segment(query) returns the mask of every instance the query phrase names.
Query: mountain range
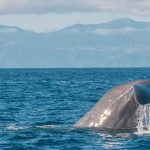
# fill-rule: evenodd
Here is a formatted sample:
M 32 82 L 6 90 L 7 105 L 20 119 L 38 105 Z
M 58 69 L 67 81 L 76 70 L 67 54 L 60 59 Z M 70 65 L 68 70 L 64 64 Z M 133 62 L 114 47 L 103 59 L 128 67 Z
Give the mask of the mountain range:
M 91 67 L 150 67 L 150 22 L 145 22 L 137 21 L 127 18 L 116 20 L 105 23 L 99 24 L 87 24 L 89 25 L 76 24 L 56 31 L 45 33 L 38 33 L 31 31 L 22 29 L 14 26 L 10 26 L 0 25 L 0 68 L 68 68 Z

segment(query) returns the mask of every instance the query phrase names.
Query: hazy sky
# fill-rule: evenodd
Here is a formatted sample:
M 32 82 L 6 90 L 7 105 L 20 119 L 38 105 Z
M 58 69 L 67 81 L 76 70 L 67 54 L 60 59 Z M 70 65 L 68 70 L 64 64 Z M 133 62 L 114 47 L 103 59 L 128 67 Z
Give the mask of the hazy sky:
M 40 32 L 51 30 L 54 30 L 58 28 L 62 28 L 62 27 L 77 23 L 83 23 L 83 24 L 107 22 L 107 21 L 124 17 L 129 17 L 135 19 L 141 20 L 150 21 L 150 0 L 0 0 L 0 24 L 11 25 L 19 26 L 23 28 Z

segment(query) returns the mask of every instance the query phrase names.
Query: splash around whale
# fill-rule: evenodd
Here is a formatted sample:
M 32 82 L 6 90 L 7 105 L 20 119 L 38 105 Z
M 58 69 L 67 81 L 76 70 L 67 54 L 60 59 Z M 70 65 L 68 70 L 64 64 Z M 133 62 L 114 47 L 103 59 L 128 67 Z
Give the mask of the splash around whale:
M 107 92 L 98 102 L 92 109 L 92 110 L 87 113 L 79 120 L 75 123 L 75 127 L 84 128 L 96 128 L 101 129 L 105 128 L 110 129 L 132 129 L 145 130 L 149 130 L 150 124 L 150 80 L 137 80 L 114 88 Z

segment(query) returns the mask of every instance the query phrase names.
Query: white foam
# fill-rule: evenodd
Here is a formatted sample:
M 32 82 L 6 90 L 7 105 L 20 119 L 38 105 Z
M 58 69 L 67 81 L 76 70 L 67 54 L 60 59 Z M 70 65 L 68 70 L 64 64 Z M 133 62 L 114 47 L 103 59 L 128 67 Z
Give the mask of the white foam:
M 13 131 L 22 130 L 26 128 L 24 127 L 19 127 L 15 125 L 11 125 L 5 128 L 8 130 Z
M 150 104 L 146 104 L 148 105 L 140 105 L 138 109 L 138 119 L 137 130 L 138 130 L 137 134 L 150 134 Z
M 50 128 L 59 128 L 61 126 L 55 125 L 43 125 L 39 126 L 37 126 L 35 127 L 45 129 Z

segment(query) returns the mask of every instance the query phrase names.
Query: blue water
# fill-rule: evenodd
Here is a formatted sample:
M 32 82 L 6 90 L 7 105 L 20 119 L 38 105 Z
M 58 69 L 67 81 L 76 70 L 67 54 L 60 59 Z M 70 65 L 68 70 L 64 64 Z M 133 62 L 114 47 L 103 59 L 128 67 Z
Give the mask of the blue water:
M 108 132 L 106 131 L 100 132 L 84 129 L 77 129 L 73 127 L 73 124 L 93 106 L 105 92 L 114 86 L 130 81 L 140 79 L 150 79 L 150 69 L 147 68 L 143 69 L 0 69 L 0 150 L 77 150 L 84 149 L 93 150 L 114 149 L 133 150 L 150 149 L 150 135 L 139 135 L 132 133 L 122 133 Z

